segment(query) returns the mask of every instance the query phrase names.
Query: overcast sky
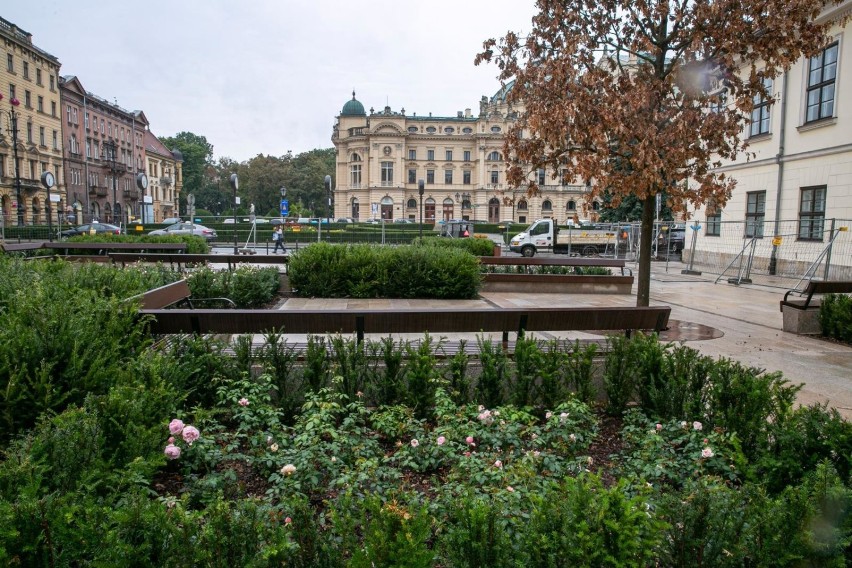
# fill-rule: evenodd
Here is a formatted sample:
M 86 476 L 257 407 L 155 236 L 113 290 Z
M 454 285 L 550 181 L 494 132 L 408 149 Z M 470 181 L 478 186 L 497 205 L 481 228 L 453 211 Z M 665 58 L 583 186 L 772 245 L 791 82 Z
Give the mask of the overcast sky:
M 334 120 L 353 91 L 366 108 L 404 110 L 407 114 L 451 116 L 468 107 L 476 114 L 481 95 L 493 95 L 499 88 L 496 65 L 472 65 L 484 39 L 504 36 L 508 30 L 529 32 L 535 0 L 357 0 L 351 1 L 329 0 L 153 0 L 142 2 L 90 0 L 31 0 L 5 3 L 0 15 L 33 35 L 33 43 L 61 60 L 61 75 L 76 75 L 87 90 L 131 110 L 144 110 L 154 134 L 163 138 L 186 130 L 205 137 L 214 147 L 214 158 L 226 156 L 241 162 L 259 154 L 280 156 L 291 150 L 294 154 L 329 146 Z

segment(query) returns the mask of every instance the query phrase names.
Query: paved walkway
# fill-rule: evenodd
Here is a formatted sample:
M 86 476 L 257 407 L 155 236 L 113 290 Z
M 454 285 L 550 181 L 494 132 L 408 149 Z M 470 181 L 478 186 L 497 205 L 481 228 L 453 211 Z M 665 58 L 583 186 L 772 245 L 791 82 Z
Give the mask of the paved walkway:
M 690 346 L 709 356 L 730 358 L 744 364 L 772 371 L 781 371 L 786 379 L 795 384 L 804 383 L 798 397 L 801 404 L 826 403 L 836 408 L 848 419 L 852 419 L 852 348 L 819 339 L 783 332 L 779 303 L 784 293 L 783 289 L 749 285 L 736 286 L 723 281 L 714 285 L 715 275 L 694 276 L 681 274 L 681 263 L 659 263 L 652 266 L 651 305 L 670 305 L 677 335 L 668 339 L 686 340 Z M 365 309 L 397 306 L 420 307 L 446 307 L 450 305 L 469 307 L 558 307 L 581 306 L 635 306 L 635 295 L 483 293 L 481 299 L 456 302 L 433 300 L 399 300 L 289 299 L 281 309 L 337 308 Z M 592 338 L 590 334 L 571 332 L 562 334 L 536 334 L 540 337 Z

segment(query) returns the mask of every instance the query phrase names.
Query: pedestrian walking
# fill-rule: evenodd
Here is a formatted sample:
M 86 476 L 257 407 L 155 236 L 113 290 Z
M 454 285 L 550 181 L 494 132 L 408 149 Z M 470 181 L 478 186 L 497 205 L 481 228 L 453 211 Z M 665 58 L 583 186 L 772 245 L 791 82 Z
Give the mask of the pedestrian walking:
M 284 246 L 283 241 L 283 229 L 281 225 L 279 225 L 273 230 L 272 239 L 275 244 L 273 254 L 276 254 L 280 246 L 282 254 L 286 252 Z

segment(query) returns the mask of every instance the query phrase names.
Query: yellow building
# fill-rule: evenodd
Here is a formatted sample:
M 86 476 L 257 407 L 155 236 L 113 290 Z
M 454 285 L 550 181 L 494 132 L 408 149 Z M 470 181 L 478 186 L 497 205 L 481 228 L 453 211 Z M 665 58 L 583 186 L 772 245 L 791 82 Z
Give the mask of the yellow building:
M 179 150 L 170 151 L 161 141 L 148 130 L 145 130 L 145 145 L 146 169 L 149 182 L 145 197 L 142 218 L 143 223 L 160 222 L 167 218 L 178 217 L 178 201 L 182 186 L 182 165 L 183 157 Z
M 511 188 L 506 183 L 506 163 L 503 153 L 504 136 L 518 114 L 506 101 L 511 82 L 490 98 L 482 97 L 478 115 L 474 116 L 469 108 L 452 117 L 406 115 L 404 107 L 397 113 L 387 106 L 378 113 L 371 108 L 368 114 L 354 95 L 344 106 L 334 125 L 332 140 L 336 150 L 336 186 L 334 192 L 334 215 L 364 221 L 371 219 L 405 219 L 416 221 L 421 219 L 418 182 L 423 179 L 422 218 L 424 223 L 433 223 L 439 220 L 461 219 L 497 223 L 510 220 L 521 223 L 549 217 L 560 220 L 595 217 L 601 203 L 586 201 L 585 185 L 565 185 L 554 179 L 553 172 L 541 170 L 530 173 L 530 178 L 538 183 L 541 192 L 534 196 L 527 196 L 527 187 Z
M 43 172 L 48 171 L 54 174 L 56 185 L 50 193 L 60 196 L 60 202 L 50 204 L 54 219 L 64 209 L 65 195 L 63 167 L 61 113 L 58 74 L 61 65 L 57 58 L 33 45 L 31 34 L 0 17 L 0 33 L 3 43 L 0 53 L 0 139 L 0 205 L 2 209 L 3 222 L 7 225 L 47 223 L 47 193 L 40 181 Z

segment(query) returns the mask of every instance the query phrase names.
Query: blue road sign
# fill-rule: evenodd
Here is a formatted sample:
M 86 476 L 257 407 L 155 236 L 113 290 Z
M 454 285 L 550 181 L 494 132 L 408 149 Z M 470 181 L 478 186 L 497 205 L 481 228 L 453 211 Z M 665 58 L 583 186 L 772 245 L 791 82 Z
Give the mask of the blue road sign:
M 288 200 L 281 200 L 280 205 L 280 212 L 282 217 L 284 217 L 288 216 L 289 212 L 289 204 Z

